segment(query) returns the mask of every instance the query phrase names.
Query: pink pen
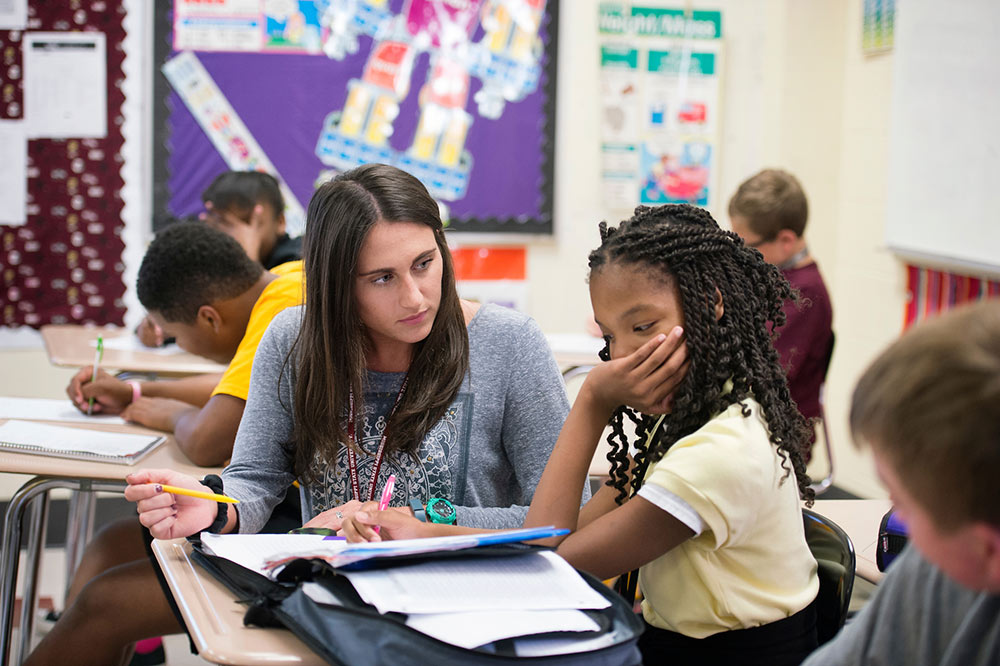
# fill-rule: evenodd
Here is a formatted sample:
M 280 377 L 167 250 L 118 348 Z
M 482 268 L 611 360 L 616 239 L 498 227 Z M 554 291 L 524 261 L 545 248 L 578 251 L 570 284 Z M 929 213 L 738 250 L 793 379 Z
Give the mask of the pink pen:
M 387 509 L 394 489 L 395 477 L 394 475 L 390 475 L 384 488 L 382 493 L 378 507 L 379 511 Z M 380 530 L 379 525 L 372 526 L 377 534 Z

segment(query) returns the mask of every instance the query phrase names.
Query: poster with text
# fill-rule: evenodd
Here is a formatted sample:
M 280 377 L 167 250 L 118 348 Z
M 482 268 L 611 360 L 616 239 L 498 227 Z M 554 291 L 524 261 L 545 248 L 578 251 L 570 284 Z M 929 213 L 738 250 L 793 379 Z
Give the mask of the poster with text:
M 628 211 L 638 204 L 687 203 L 708 207 L 715 193 L 719 116 L 722 45 L 721 13 L 717 11 L 692 11 L 609 2 L 599 6 L 601 105 L 602 185 L 606 209 Z

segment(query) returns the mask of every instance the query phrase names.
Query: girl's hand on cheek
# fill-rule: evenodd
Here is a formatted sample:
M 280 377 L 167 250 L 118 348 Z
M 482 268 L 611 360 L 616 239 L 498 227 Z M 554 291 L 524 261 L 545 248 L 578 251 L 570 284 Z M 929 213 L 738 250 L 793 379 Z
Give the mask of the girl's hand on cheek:
M 672 394 L 683 378 L 688 367 L 686 346 L 683 340 L 683 330 L 676 326 L 669 334 L 657 336 L 628 356 L 600 364 L 589 373 L 581 393 L 586 392 L 596 407 L 610 414 L 617 407 L 624 404 L 649 414 L 665 413 L 669 411 Z

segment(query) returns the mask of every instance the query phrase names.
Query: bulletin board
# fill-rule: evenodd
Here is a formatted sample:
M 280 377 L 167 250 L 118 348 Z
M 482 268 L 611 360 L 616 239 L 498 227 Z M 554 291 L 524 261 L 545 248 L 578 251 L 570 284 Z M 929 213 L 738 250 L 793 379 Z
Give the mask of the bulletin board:
M 442 205 L 452 231 L 551 234 L 558 0 L 284 0 L 276 3 L 253 0 L 156 0 L 155 168 L 155 222 L 196 213 L 202 208 L 200 193 L 215 175 L 227 169 L 262 169 L 278 176 L 289 204 L 285 216 L 293 233 L 303 227 L 304 212 L 316 184 L 367 161 L 391 163 L 419 177 Z
M 996 223 L 1000 204 L 1000 137 L 995 126 L 1000 115 L 1000 42 L 996 38 L 996 26 L 1000 25 L 1000 4 L 992 0 L 971 0 L 956 5 L 932 0 L 908 0 L 895 11 L 893 93 L 890 121 L 886 243 L 895 253 L 919 265 L 952 270 L 967 274 L 1000 276 L 1000 224 Z
M 0 274 L 3 280 L 0 295 L 0 325 L 38 327 L 51 323 L 123 324 L 125 312 L 122 255 L 125 246 L 122 240 L 122 104 L 124 13 L 121 0 L 98 2 L 31 0 L 27 9 L 27 29 L 0 29 L 0 127 L 2 131 L 4 187 L 12 188 L 4 197 L 4 213 L 0 223 Z M 80 131 L 90 137 L 74 137 L 72 127 L 62 132 L 31 131 L 32 114 L 25 114 L 26 51 L 28 42 L 39 31 L 56 35 L 49 39 L 54 50 L 73 46 L 73 33 L 102 34 L 101 43 L 106 45 L 105 88 L 83 92 L 89 99 L 104 102 L 105 115 L 98 132 Z M 43 94 L 73 95 L 74 80 L 66 80 L 60 88 L 44 85 Z M 12 211 L 9 205 L 14 198 L 22 202 L 23 215 Z M 18 187 L 24 187 L 23 197 L 12 196 Z

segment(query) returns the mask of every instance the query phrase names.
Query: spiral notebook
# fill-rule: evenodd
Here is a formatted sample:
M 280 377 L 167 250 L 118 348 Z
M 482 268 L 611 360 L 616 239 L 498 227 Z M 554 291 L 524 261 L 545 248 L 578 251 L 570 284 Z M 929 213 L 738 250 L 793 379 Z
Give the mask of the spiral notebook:
M 56 426 L 26 421 L 10 420 L 0 426 L 0 450 L 5 450 L 74 459 L 96 461 L 132 465 L 166 440 L 166 436 L 125 433 L 117 433 Z

